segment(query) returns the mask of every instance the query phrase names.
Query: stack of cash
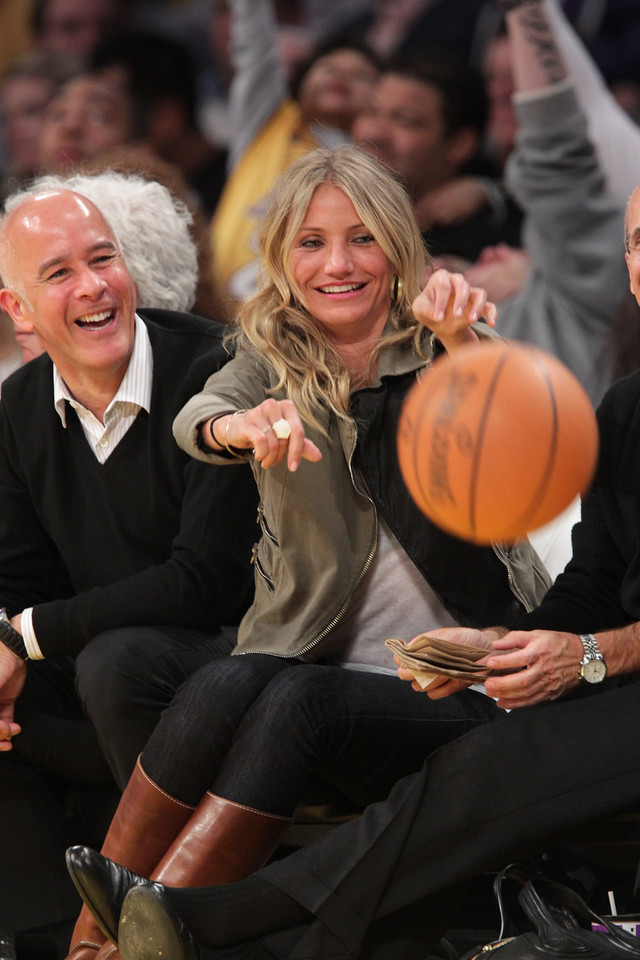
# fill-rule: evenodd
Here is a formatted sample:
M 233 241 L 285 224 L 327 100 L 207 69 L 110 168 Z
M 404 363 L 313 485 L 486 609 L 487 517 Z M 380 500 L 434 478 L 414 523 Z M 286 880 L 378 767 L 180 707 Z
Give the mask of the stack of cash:
M 489 651 L 471 645 L 448 641 L 422 634 L 409 645 L 403 639 L 391 638 L 386 640 L 385 644 L 394 654 L 400 664 L 413 672 L 420 685 L 425 689 L 437 676 L 444 676 L 476 682 L 483 682 L 489 674 L 488 668 L 477 662 L 488 655 Z

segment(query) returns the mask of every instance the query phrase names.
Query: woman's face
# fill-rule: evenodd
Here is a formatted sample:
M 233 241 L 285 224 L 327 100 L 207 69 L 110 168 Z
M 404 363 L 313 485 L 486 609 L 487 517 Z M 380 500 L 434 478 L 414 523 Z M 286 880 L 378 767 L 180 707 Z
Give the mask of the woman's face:
M 301 226 L 295 237 L 290 256 L 290 269 L 303 298 L 304 305 L 312 317 L 332 339 L 353 343 L 381 335 L 390 309 L 392 268 L 377 241 L 363 224 L 351 201 L 341 189 L 331 184 L 319 186 L 314 194 Z
M 319 58 L 308 71 L 301 85 L 298 95 L 298 102 L 304 115 L 319 122 L 348 131 L 354 118 L 365 106 L 368 102 L 378 74 L 377 70 L 370 60 L 357 50 L 347 48 L 332 51 Z

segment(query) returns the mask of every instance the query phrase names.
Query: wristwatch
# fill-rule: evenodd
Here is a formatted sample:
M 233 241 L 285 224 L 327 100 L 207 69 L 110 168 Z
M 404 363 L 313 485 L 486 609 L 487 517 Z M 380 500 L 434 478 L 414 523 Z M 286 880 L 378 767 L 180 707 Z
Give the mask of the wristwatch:
M 22 635 L 9 623 L 5 608 L 0 608 L 0 641 L 18 656 L 24 660 L 29 660 L 28 653 Z
M 594 635 L 591 634 L 579 635 L 584 648 L 585 657 L 580 662 L 578 669 L 578 675 L 580 679 L 594 685 L 603 681 L 608 673 L 604 659 Z

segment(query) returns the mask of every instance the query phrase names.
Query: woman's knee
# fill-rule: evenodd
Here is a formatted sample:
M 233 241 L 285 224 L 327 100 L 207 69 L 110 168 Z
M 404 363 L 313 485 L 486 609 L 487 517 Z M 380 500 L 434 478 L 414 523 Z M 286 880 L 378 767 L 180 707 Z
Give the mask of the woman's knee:
M 278 728 L 298 735 L 307 725 L 312 731 L 317 731 L 329 716 L 333 717 L 336 712 L 335 706 L 336 701 L 341 702 L 339 669 L 317 665 L 297 665 L 292 669 L 285 671 L 276 676 L 265 689 L 256 705 L 264 724 L 271 730 Z

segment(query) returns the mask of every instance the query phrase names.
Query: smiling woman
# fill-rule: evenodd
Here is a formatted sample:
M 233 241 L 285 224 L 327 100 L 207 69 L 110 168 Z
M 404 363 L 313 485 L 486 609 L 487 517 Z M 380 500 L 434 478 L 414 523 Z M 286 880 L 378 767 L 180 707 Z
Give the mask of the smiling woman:
M 445 741 L 502 714 L 491 699 L 473 689 L 439 702 L 415 694 L 398 680 L 384 641 L 388 636 L 408 637 L 443 624 L 502 622 L 509 611 L 537 603 L 547 581 L 527 543 L 508 553 L 469 545 L 436 529 L 413 504 L 400 476 L 395 447 L 398 416 L 404 397 L 419 375 L 429 376 L 433 329 L 447 351 L 476 341 L 488 327 L 474 323 L 483 312 L 492 323 L 495 308 L 460 276 L 437 270 L 421 292 L 426 255 L 404 190 L 382 166 L 353 147 L 310 152 L 283 175 L 274 192 L 260 232 L 261 289 L 240 307 L 236 355 L 187 403 L 173 424 L 179 444 L 198 460 L 231 465 L 249 461 L 260 496 L 260 540 L 254 549 L 255 599 L 239 627 L 237 655 L 212 664 L 186 682 L 154 731 L 124 794 L 106 842 L 108 855 L 174 886 L 219 883 L 245 875 L 269 857 L 302 795 L 320 772 L 360 804 L 384 797 L 397 779 L 420 767 L 426 753 Z M 197 808 L 179 834 L 166 832 L 166 852 L 159 862 L 143 864 L 136 851 L 148 848 L 149 811 L 168 801 Z M 85 919 L 77 928 L 77 939 L 96 938 Z M 117 930 L 117 907 L 105 926 Z
M 375 343 L 381 336 L 389 313 L 391 282 L 391 265 L 382 248 L 362 222 L 352 203 L 340 188 L 329 183 L 318 188 L 312 199 L 303 222 L 295 238 L 290 260 L 292 279 L 300 298 L 329 341 L 345 356 L 346 343 L 356 344 L 358 356 L 350 356 L 347 362 L 357 372 L 364 359 L 365 364 Z

